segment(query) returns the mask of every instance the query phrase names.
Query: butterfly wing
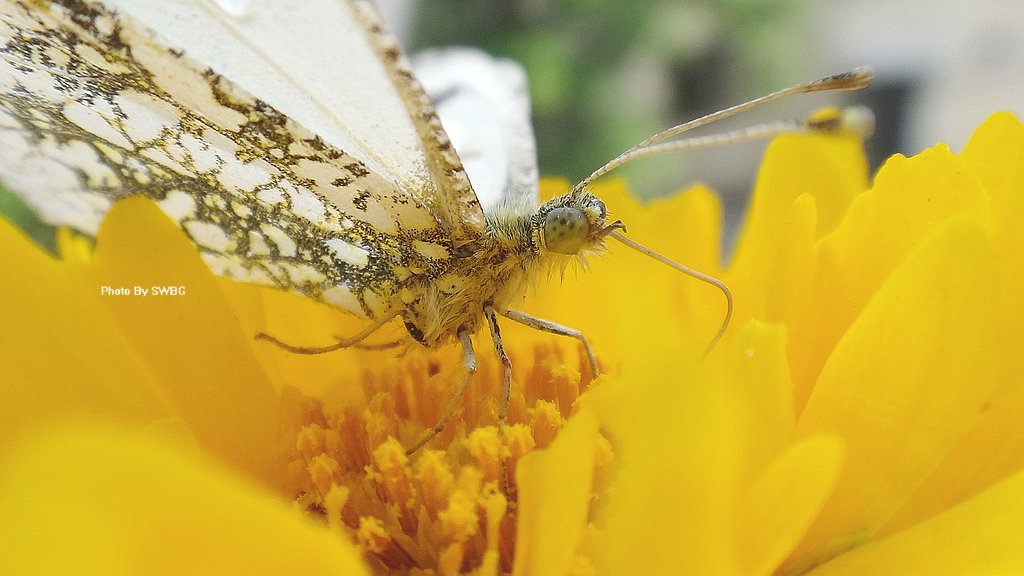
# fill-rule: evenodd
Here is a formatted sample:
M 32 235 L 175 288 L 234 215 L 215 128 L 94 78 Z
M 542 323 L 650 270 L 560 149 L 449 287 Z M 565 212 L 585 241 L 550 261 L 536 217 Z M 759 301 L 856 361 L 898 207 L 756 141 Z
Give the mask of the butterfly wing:
M 536 147 L 530 115 L 530 102 L 525 71 L 514 61 L 495 58 L 477 49 L 459 47 L 430 50 L 414 55 L 413 64 L 416 75 L 433 101 L 448 134 L 466 169 L 483 209 L 489 213 L 503 204 L 520 209 L 535 209 L 539 201 Z
M 104 210 L 117 198 L 139 193 L 153 198 L 190 236 L 214 271 L 237 279 L 284 287 L 319 299 L 371 318 L 391 310 L 400 280 L 424 271 L 443 272 L 457 239 L 444 214 L 436 213 L 431 205 L 368 168 L 364 162 L 319 137 L 219 73 L 197 63 L 187 52 L 171 47 L 149 29 L 99 3 L 77 1 L 66 5 L 6 0 L 0 3 L 0 174 L 7 186 L 23 197 L 49 221 L 94 232 Z
M 315 133 L 325 141 L 353 155 L 369 168 L 430 208 L 456 236 L 477 234 L 483 231 L 482 211 L 460 162 L 438 121 L 431 103 L 417 83 L 397 41 L 385 31 L 367 2 L 342 0 L 105 0 L 109 5 L 132 16 L 193 57 Z

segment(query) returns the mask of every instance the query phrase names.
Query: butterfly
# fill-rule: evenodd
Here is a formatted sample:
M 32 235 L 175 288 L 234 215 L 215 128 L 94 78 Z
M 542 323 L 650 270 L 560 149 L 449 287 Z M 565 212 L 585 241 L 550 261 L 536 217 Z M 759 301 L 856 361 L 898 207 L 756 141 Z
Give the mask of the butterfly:
M 430 348 L 456 341 L 463 349 L 464 376 L 442 419 L 409 452 L 413 452 L 439 431 L 459 402 L 477 366 L 471 335 L 486 326 L 505 372 L 498 422 L 504 422 L 511 382 L 511 366 L 502 343 L 498 316 L 544 331 L 578 339 L 596 376 L 599 367 L 589 342 L 579 331 L 515 310 L 529 287 L 548 271 L 600 251 L 613 238 L 717 285 L 732 300 L 724 284 L 656 255 L 623 236 L 624 224 L 610 219 L 607 207 L 586 188 L 591 181 L 632 158 L 673 148 L 666 140 L 689 129 L 693 123 L 665 131 L 609 163 L 566 194 L 543 203 L 536 200 L 537 177 L 528 107 L 500 106 L 489 131 L 505 149 L 475 164 L 471 137 L 459 144 L 473 168 L 469 174 L 444 128 L 434 105 L 399 46 L 366 2 L 355 0 L 258 1 L 254 0 L 0 0 L 0 179 L 49 222 L 94 234 L 104 213 L 117 199 L 138 194 L 151 198 L 184 230 L 215 274 L 296 292 L 366 319 L 366 329 L 326 347 L 301 347 L 260 336 L 296 353 L 318 353 L 354 345 L 398 317 L 412 340 Z M 453 66 L 423 64 L 441 106 L 458 108 L 464 79 L 450 70 L 465 70 L 474 56 L 462 54 Z M 855 75 L 824 80 L 825 90 L 864 82 Z M 504 103 L 522 101 L 499 94 L 493 98 Z M 470 109 L 488 98 L 464 101 Z M 494 158 L 506 159 L 496 171 Z

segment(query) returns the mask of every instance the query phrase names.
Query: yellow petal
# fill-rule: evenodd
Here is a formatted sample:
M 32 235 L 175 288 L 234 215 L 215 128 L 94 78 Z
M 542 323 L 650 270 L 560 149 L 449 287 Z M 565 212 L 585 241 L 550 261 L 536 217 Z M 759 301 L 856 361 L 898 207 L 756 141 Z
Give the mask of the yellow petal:
M 101 300 L 155 379 L 155 394 L 165 405 L 168 412 L 187 421 L 204 449 L 259 476 L 271 474 L 272 459 L 285 441 L 279 438 L 277 395 L 266 374 L 261 371 L 252 350 L 253 334 L 244 333 L 216 280 L 185 236 L 151 201 L 136 196 L 116 204 L 105 219 L 97 238 L 92 281 L 98 294 L 101 286 L 120 287 L 150 291 L 145 296 L 105 297 Z M 159 289 L 183 291 L 175 296 L 155 293 Z
M 742 325 L 750 319 L 785 323 L 790 332 L 795 332 L 798 337 L 806 333 L 801 327 L 809 321 L 807 302 L 811 296 L 817 254 L 816 245 L 817 208 L 815 198 L 809 194 L 801 194 L 784 210 L 780 207 L 775 208 L 776 216 L 780 219 L 772 230 L 773 239 L 765 238 L 757 257 L 748 259 L 746 264 L 740 262 L 731 270 L 726 279 L 735 294 L 736 304 L 733 325 Z
M 1020 469 L 1024 464 L 1024 423 L 1020 416 L 1024 411 L 1024 358 L 1019 345 L 1024 341 L 1024 251 L 1024 228 L 1020 224 L 1020 215 L 1024 213 L 1024 126 L 1010 114 L 995 115 L 978 128 L 961 157 L 992 200 L 993 245 L 996 256 L 997 274 L 989 280 L 998 287 L 999 300 L 991 304 L 998 312 L 998 326 L 993 341 L 997 354 L 995 379 L 1004 390 L 993 401 L 977 426 L 964 436 L 900 512 L 879 534 L 891 534 L 960 502 Z
M 647 245 L 696 270 L 722 280 L 725 274 L 719 249 L 721 236 L 722 206 L 718 194 L 703 186 L 697 184 L 669 201 L 649 205 L 648 210 L 655 215 L 666 214 L 678 214 L 684 217 L 654 227 L 660 235 L 647 240 Z M 646 278 L 651 278 L 657 268 L 662 269 L 656 273 L 671 289 L 666 310 L 683 329 L 683 335 L 678 343 L 680 348 L 704 351 L 723 322 L 726 311 L 726 299 L 719 289 L 650 260 L 643 260 L 643 267 L 636 272 Z M 640 300 L 654 316 L 661 314 L 660 306 L 648 300 Z M 617 251 L 625 252 L 624 247 Z
M 732 389 L 737 400 L 746 438 L 744 456 L 751 474 L 758 474 L 784 451 L 788 449 L 794 438 L 796 423 L 792 402 L 792 383 L 789 373 L 786 355 L 786 338 L 784 326 L 752 321 L 740 329 L 731 343 L 726 379 Z
M 856 198 L 841 225 L 820 243 L 816 268 L 815 297 L 806 303 L 807 322 L 803 325 L 810 334 L 800 334 L 794 325 L 793 341 L 807 344 L 791 357 L 799 413 L 827 358 L 841 337 L 889 275 L 922 240 L 952 217 L 969 213 L 987 215 L 988 201 L 978 183 L 943 144 L 909 159 L 898 156 L 891 157 L 879 172 L 872 189 Z
M 784 136 L 773 141 L 766 154 L 728 277 L 729 283 L 737 295 L 737 319 L 742 322 L 751 317 L 777 319 L 775 315 L 766 315 L 763 307 L 767 298 L 779 299 L 780 295 L 769 296 L 769 288 L 780 273 L 801 272 L 801 267 L 784 264 L 794 248 L 805 255 L 811 247 L 792 246 L 791 242 L 813 241 L 834 228 L 851 200 L 866 187 L 866 162 L 858 142 L 851 138 L 833 138 L 818 136 Z
M 113 419 L 126 423 L 143 424 L 166 414 L 160 400 L 153 392 L 153 377 L 120 331 L 101 300 L 95 285 L 90 282 L 85 265 L 76 262 L 66 263 L 55 260 L 31 242 L 18 230 L 0 218 L 0 252 L 4 261 L 0 268 L 0 300 L 3 306 L 3 320 L 0 324 L 0 348 L 4 355 L 3 376 L 0 381 L 0 445 L 19 430 L 43 419 L 55 419 L 70 415 L 87 415 L 98 420 Z
M 741 406 L 741 420 L 746 438 L 739 448 L 744 451 L 748 483 L 742 490 L 738 505 L 737 548 L 746 574 L 770 574 L 798 543 L 830 494 L 839 476 L 843 450 L 840 440 L 830 436 L 815 436 L 792 444 L 796 425 L 792 402 L 792 385 L 788 370 L 785 332 L 782 326 L 750 321 L 732 340 L 725 385 L 732 387 Z
M 991 210 L 993 225 L 993 243 L 997 252 L 999 279 L 1003 285 L 999 305 L 1003 322 L 1000 328 L 1001 340 L 1004 344 L 999 364 L 1002 368 L 999 378 L 1019 385 L 1024 374 L 1024 356 L 1014 344 L 1024 341 L 1024 298 L 1020 297 L 1024 280 L 1024 228 L 1021 224 L 1021 216 L 1024 212 L 1024 125 L 1011 114 L 1003 113 L 995 115 L 979 127 L 964 151 L 962 157 L 991 199 Z
M 791 204 L 801 195 L 808 194 L 816 199 L 819 210 L 818 237 L 824 236 L 833 230 L 844 216 L 851 201 L 867 187 L 867 162 L 858 138 L 815 135 L 785 135 L 772 141 L 761 167 L 741 242 L 763 243 L 774 235 L 772 230 L 774 223 L 784 218 Z
M 587 525 L 593 481 L 597 435 L 597 422 L 589 411 L 581 410 L 567 422 L 549 448 L 529 453 L 521 458 L 517 466 L 516 481 L 519 488 L 519 511 L 516 530 L 516 543 L 514 573 L 519 576 L 536 575 L 561 575 L 567 573 L 580 545 Z
M 992 116 L 976 130 L 961 155 L 963 162 L 971 168 L 972 175 L 978 179 L 992 201 L 992 211 L 995 225 L 996 247 L 1007 249 L 1007 255 L 1016 254 L 1018 263 L 1023 257 L 1024 237 L 1021 233 L 1020 216 L 1024 208 L 1024 125 L 1010 113 L 1000 113 Z
M 283 342 L 299 346 L 323 346 L 335 343 L 339 337 L 343 338 L 358 333 L 366 327 L 367 321 L 290 292 L 228 281 L 223 281 L 223 288 L 236 309 L 246 334 L 266 333 Z M 338 383 L 358 381 L 362 377 L 366 366 L 380 362 L 381 353 L 354 349 L 343 349 L 328 354 L 306 355 L 292 353 L 266 341 L 254 342 L 257 357 L 264 371 L 272 375 L 275 382 L 293 387 L 307 395 L 323 399 L 326 403 L 353 406 L 366 404 L 359 386 L 337 386 Z M 389 342 L 405 338 L 404 328 L 399 324 L 386 326 L 368 339 L 367 343 Z M 243 311 L 237 308 L 244 301 Z
M 206 466 L 168 445 L 155 444 L 151 438 L 132 437 L 129 432 L 102 430 L 91 427 L 68 427 L 41 433 L 13 447 L 0 464 L 5 473 L 0 486 L 0 541 L 4 541 L 4 554 L 0 556 L 0 574 L 368 574 L 352 546 L 279 503 L 276 498 L 223 471 Z
M 814 562 L 830 556 L 838 548 L 873 534 L 901 507 L 964 432 L 977 422 L 996 386 L 992 373 L 993 330 L 996 312 L 991 306 L 994 297 L 992 249 L 984 228 L 971 218 L 951 221 L 925 241 L 889 279 L 840 342 L 829 360 L 798 424 L 798 435 L 836 434 L 848 448 L 847 464 L 834 494 L 795 555 L 793 562 Z
M 799 441 L 767 468 L 749 487 L 741 502 L 738 541 L 746 574 L 769 575 L 798 543 L 830 494 L 838 479 L 844 449 L 838 438 L 827 436 L 816 436 Z
M 982 576 L 1024 573 L 1024 522 L 1024 472 L 1018 472 L 1004 481 L 964 503 L 933 518 L 884 540 L 863 545 L 810 572 L 812 576 L 876 575 L 880 576 L 918 574 L 959 576 L 964 575 Z
M 766 278 L 763 295 L 751 290 L 750 285 L 738 284 L 736 289 L 743 288 L 743 295 L 748 302 L 738 308 L 737 318 L 745 318 L 744 308 L 751 309 L 750 316 L 771 321 L 784 321 L 792 325 L 807 321 L 806 304 L 811 295 L 817 255 L 815 229 L 817 225 L 817 206 L 814 197 L 804 193 L 796 199 L 782 221 L 778 223 L 782 249 L 771 262 L 771 267 L 765 270 Z M 753 313 L 755 303 L 763 299 L 763 308 L 757 308 L 758 313 Z
M 621 382 L 606 380 L 589 391 L 584 404 L 595 411 L 603 430 L 607 430 L 619 465 L 612 478 L 607 497 L 597 514 L 606 544 L 601 549 L 606 557 L 597 559 L 607 574 L 674 574 L 682 567 L 707 574 L 734 573 L 740 565 L 735 549 L 736 509 L 746 450 L 741 437 L 735 386 L 726 385 L 719 368 L 693 367 L 675 357 L 649 357 L 643 366 L 624 370 Z
M 1024 412 L 1024 388 L 1017 378 L 1017 392 L 1007 397 L 995 396 L 978 423 L 961 438 L 896 514 L 878 532 L 877 537 L 889 536 L 947 509 L 965 500 L 1024 467 L 1024 422 L 1021 417 Z

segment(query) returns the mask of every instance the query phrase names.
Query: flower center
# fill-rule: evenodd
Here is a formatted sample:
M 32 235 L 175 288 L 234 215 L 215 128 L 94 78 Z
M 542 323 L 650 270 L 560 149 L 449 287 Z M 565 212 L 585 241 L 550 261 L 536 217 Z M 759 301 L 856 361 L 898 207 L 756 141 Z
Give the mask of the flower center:
M 515 371 L 507 427 L 497 428 L 497 404 L 502 380 L 500 365 L 486 353 L 479 356 L 479 368 L 459 409 L 441 432 L 426 447 L 408 457 L 405 452 L 441 415 L 460 379 L 459 359 L 445 351 L 412 350 L 403 357 L 366 371 L 362 383 L 366 405 L 330 408 L 320 401 L 310 408 L 296 439 L 297 452 L 294 473 L 299 494 L 296 502 L 310 513 L 325 518 L 330 527 L 359 545 L 377 573 L 414 573 L 427 570 L 440 574 L 511 572 L 517 505 L 515 470 L 521 456 L 551 443 L 579 395 L 591 382 L 585 355 L 566 359 L 562 349 L 547 341 L 535 343 L 531 358 L 528 350 L 510 350 Z

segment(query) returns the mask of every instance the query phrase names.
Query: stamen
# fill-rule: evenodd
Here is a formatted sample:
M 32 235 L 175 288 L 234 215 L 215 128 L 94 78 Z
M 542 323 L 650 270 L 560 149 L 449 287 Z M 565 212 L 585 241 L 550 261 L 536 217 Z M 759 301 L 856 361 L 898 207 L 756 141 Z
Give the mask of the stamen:
M 480 365 L 473 390 L 488 398 L 497 398 L 502 385 L 502 366 L 493 355 L 440 354 L 418 349 L 396 365 L 367 370 L 361 380 L 366 403 L 325 407 L 322 401 L 303 402 L 304 424 L 297 432 L 294 452 L 290 457 L 288 493 L 297 494 L 296 506 L 343 537 L 354 540 L 380 573 L 499 574 L 511 573 L 519 488 L 515 482 L 521 459 L 540 445 L 549 446 L 582 391 L 592 382 L 586 358 L 570 352 L 545 337 L 528 346 L 518 340 L 512 350 L 526 370 L 519 374 L 508 416 L 510 422 L 500 430 L 494 423 L 496 402 L 459 402 L 458 424 L 449 423 L 440 450 L 421 448 L 413 459 L 402 450 L 423 434 L 423 419 L 433 422 L 449 402 L 450 368 Z M 595 479 L 610 478 L 613 459 L 609 443 L 600 444 L 594 471 Z M 460 338 L 470 339 L 463 329 Z
M 719 288 L 725 296 L 727 301 L 727 311 L 723 322 L 718 331 L 703 353 L 707 355 L 714 347 L 724 334 L 731 320 L 733 312 L 733 297 L 727 285 L 722 281 L 676 262 L 626 237 L 614 229 L 607 235 L 636 250 L 677 270 L 697 279 L 713 285 Z

